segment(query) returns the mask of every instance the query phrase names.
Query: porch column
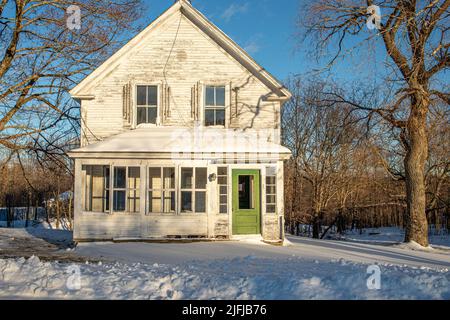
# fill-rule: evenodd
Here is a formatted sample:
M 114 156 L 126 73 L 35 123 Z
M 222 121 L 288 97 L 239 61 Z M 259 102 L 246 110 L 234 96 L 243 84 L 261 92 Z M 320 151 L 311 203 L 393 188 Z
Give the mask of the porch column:
M 78 221 L 83 209 L 82 207 L 83 203 L 83 196 L 84 194 L 83 185 L 82 166 L 81 159 L 75 159 L 74 186 L 74 198 L 73 196 L 74 205 L 73 236 L 74 240 L 75 239 L 79 238 L 78 229 Z

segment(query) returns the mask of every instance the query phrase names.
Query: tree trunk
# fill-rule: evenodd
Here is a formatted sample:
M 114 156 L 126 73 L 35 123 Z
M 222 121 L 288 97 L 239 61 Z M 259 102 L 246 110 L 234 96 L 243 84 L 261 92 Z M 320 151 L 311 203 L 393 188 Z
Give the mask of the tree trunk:
M 407 145 L 406 156 L 404 161 L 406 180 L 407 209 L 406 222 L 405 242 L 415 241 L 423 246 L 428 246 L 428 226 L 426 214 L 426 197 L 424 175 L 425 165 L 428 155 L 428 142 L 426 128 L 427 104 L 413 98 L 411 112 L 407 125 Z
M 313 229 L 313 235 L 312 235 L 314 239 L 319 239 L 320 237 L 320 221 L 317 215 L 315 215 L 313 219 L 312 227 Z

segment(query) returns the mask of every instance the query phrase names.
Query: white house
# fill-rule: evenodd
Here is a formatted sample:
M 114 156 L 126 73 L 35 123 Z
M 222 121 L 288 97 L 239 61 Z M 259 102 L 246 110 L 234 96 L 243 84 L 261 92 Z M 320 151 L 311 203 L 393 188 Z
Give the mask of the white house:
M 244 235 L 260 235 L 266 241 L 280 241 L 283 237 L 283 160 L 290 158 L 290 150 L 280 145 L 280 108 L 292 96 L 284 86 L 259 65 L 241 48 L 185 0 L 176 2 L 152 23 L 70 91 L 70 95 L 81 103 L 81 147 L 70 152 L 70 156 L 75 160 L 75 197 L 74 240 L 80 241 L 131 239 L 203 238 L 208 239 L 230 239 Z

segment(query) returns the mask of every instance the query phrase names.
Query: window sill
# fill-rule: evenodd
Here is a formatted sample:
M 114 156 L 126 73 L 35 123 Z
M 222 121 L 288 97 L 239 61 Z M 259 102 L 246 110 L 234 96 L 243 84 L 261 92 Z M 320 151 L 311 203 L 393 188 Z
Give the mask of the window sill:
M 103 216 L 139 216 L 142 214 L 138 213 L 122 212 L 111 212 L 113 213 L 107 212 L 96 212 L 86 211 L 82 211 L 82 215 L 91 215 L 96 216 L 94 215 Z
M 158 127 L 161 125 L 153 124 L 140 124 L 136 126 L 136 129 L 154 128 Z
M 210 126 L 204 125 L 205 128 L 220 129 L 226 129 L 226 126 L 222 125 L 208 125 Z
M 196 212 L 192 213 L 185 212 L 183 213 L 179 213 L 179 216 L 197 216 L 195 217 L 207 215 L 207 213 L 194 213 Z
M 167 217 L 165 216 L 169 217 L 176 216 L 176 213 L 146 213 L 145 216 L 148 217 Z

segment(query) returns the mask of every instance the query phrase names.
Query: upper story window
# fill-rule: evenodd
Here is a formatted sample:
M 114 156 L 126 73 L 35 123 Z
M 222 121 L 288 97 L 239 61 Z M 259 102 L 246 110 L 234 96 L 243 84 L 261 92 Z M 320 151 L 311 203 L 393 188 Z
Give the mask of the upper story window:
M 142 124 L 157 124 L 158 106 L 158 86 L 137 86 L 137 125 Z
M 225 126 L 225 86 L 206 86 L 205 105 L 205 126 Z

